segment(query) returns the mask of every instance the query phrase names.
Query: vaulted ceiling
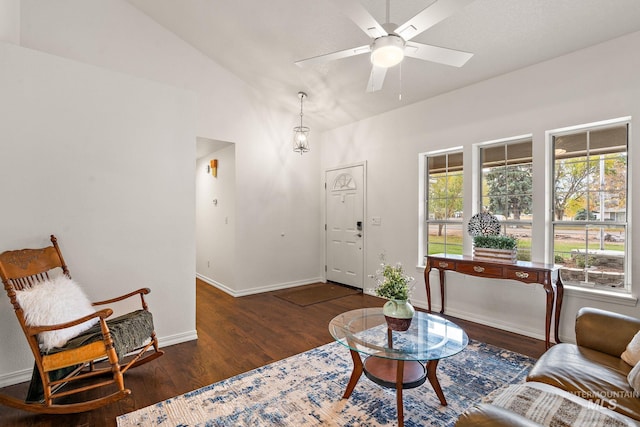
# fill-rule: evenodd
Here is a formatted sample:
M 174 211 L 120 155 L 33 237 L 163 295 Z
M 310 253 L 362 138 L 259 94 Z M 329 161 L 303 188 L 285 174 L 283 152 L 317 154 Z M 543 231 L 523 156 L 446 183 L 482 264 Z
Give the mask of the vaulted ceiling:
M 338 2 L 327 0 L 126 0 L 185 41 L 245 81 L 266 99 L 291 111 L 294 118 L 299 109 L 298 90 L 309 94 L 305 102 L 305 123 L 320 129 L 332 128 L 391 110 L 640 30 L 640 0 L 475 0 L 451 16 L 418 35 L 412 41 L 474 53 L 473 57 L 460 68 L 409 58 L 388 71 L 382 90 L 366 93 L 371 67 L 369 55 L 365 54 L 304 68 L 295 65 L 295 61 L 370 43 L 371 39 L 338 6 Z M 435 0 L 390 0 L 390 22 L 401 24 L 432 4 Z M 387 0 L 360 0 L 361 5 L 380 23 L 386 23 Z

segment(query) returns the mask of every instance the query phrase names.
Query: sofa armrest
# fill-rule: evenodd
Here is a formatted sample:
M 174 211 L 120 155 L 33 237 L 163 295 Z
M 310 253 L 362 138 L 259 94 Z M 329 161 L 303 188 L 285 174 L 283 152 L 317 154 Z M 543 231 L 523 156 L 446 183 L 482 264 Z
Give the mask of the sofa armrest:
M 578 312 L 575 325 L 576 341 L 577 345 L 599 351 L 614 356 L 619 357 L 625 350 L 627 345 L 638 331 L 640 331 L 640 319 L 629 316 L 590 307 L 583 307 Z
M 504 408 L 485 403 L 470 408 L 461 415 L 456 422 L 455 427 L 511 427 L 515 426 L 520 427 L 541 427 L 541 425 L 530 420 L 516 413 Z

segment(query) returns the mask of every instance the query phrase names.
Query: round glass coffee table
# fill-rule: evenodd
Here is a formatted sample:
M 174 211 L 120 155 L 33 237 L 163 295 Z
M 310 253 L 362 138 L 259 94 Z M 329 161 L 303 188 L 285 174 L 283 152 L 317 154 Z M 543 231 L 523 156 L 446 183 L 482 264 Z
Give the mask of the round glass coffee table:
M 402 390 L 420 386 L 428 379 L 442 405 L 448 405 L 436 375 L 436 371 L 439 360 L 457 354 L 467 346 L 468 338 L 465 332 L 454 323 L 440 316 L 416 311 L 408 330 L 403 332 L 393 331 L 387 327 L 381 307 L 358 309 L 346 312 L 335 317 L 329 322 L 329 331 L 334 338 L 349 349 L 354 365 L 352 373 L 343 398 L 349 398 L 362 374 L 381 386 L 396 389 L 397 401 L 398 425 L 403 426 L 403 411 Z

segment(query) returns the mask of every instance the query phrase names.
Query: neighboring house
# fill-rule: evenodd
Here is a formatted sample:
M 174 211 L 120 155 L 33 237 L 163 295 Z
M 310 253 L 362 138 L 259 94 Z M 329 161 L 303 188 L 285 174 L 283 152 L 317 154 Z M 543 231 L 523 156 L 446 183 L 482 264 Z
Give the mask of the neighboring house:
M 607 209 L 604 213 L 604 220 L 607 221 L 624 221 L 626 217 L 626 210 L 624 209 Z M 598 218 L 599 218 L 599 214 L 596 214 Z

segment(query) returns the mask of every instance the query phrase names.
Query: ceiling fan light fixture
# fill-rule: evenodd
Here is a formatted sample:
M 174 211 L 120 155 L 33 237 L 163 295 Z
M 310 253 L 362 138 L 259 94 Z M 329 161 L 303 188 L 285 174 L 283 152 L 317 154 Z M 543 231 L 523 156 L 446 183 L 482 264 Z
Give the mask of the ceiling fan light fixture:
M 374 66 L 385 68 L 390 68 L 402 62 L 404 55 L 405 42 L 401 37 L 391 34 L 375 39 L 371 46 L 371 61 Z

